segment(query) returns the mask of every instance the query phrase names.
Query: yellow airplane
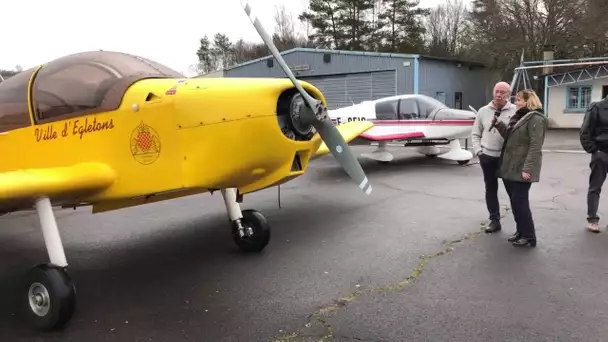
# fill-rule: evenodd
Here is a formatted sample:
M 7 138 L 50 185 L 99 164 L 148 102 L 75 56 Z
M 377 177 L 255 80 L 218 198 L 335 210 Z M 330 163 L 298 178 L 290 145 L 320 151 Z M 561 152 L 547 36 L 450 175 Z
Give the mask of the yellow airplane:
M 174 70 L 147 59 L 122 53 L 99 51 L 69 55 L 20 73 L 0 83 L 0 145 L 3 151 L 0 166 L 0 213 L 34 209 L 38 214 L 50 262 L 33 267 L 26 275 L 19 296 L 25 318 L 34 328 L 51 331 L 64 326 L 72 317 L 75 307 L 75 287 L 66 271 L 68 265 L 52 207 L 92 206 L 93 213 L 103 212 L 206 192 L 221 191 L 231 223 L 234 241 L 244 251 L 259 252 L 269 243 L 270 228 L 264 216 L 256 210 L 241 211 L 239 205 L 243 195 L 281 184 L 300 176 L 306 171 L 310 159 L 331 152 L 362 190 L 369 195 L 372 189 L 358 162 L 346 143 L 373 126 L 368 122 L 355 122 L 334 126 L 327 116 L 326 102 L 321 92 L 311 84 L 297 81 L 274 46 L 268 34 L 245 4 L 245 11 L 287 75 L 287 79 L 185 78 Z

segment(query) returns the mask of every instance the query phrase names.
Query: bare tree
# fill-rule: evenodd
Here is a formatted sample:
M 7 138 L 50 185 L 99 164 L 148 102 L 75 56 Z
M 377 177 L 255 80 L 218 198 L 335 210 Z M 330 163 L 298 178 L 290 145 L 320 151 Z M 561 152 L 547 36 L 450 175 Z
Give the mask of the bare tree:
M 387 11 L 387 6 L 384 0 L 375 0 L 374 5 L 372 9 L 370 21 L 371 21 L 372 31 L 368 44 L 367 43 L 369 50 L 376 51 L 382 47 L 386 40 L 382 36 L 382 31 L 387 22 L 380 20 L 381 14 Z
M 234 63 L 239 64 L 251 60 L 263 57 L 269 54 L 267 46 L 263 43 L 255 43 L 247 42 L 242 39 L 240 39 L 234 43 L 233 47 Z
M 468 12 L 462 0 L 446 0 L 445 4 L 440 5 L 430 11 L 430 15 L 424 19 L 424 24 L 426 31 L 425 39 L 428 53 L 439 56 L 457 56 L 462 54 L 465 43 L 465 39 L 469 24 L 467 16 Z
M 296 30 L 296 19 L 291 12 L 287 11 L 284 5 L 274 7 L 276 8 L 275 17 L 275 21 L 276 25 L 275 32 L 273 36 L 273 40 L 279 51 L 291 49 L 297 47 L 307 47 L 312 45 L 308 38 L 311 29 L 308 22 L 300 21 L 300 25 L 304 26 L 304 30 Z
M 275 6 L 275 15 L 274 17 L 276 24 L 275 34 L 281 39 L 287 40 L 292 39 L 296 37 L 295 31 L 295 27 L 293 19 L 290 13 L 286 9 L 284 4 L 279 6 Z

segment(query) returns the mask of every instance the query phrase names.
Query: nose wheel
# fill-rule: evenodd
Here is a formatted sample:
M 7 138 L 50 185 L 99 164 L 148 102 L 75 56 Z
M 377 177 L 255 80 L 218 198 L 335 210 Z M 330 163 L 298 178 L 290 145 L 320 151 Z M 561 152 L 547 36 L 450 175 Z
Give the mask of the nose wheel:
M 235 244 L 244 251 L 249 252 L 259 252 L 263 250 L 270 241 L 270 227 L 262 213 L 255 210 L 249 209 L 242 212 L 243 217 L 239 220 L 232 222 L 232 233 Z
M 262 213 L 256 210 L 250 209 L 241 211 L 239 204 L 236 200 L 236 190 L 232 188 L 221 190 L 231 224 L 231 230 L 234 242 L 240 249 L 246 252 L 259 252 L 263 250 L 270 241 L 270 226 Z

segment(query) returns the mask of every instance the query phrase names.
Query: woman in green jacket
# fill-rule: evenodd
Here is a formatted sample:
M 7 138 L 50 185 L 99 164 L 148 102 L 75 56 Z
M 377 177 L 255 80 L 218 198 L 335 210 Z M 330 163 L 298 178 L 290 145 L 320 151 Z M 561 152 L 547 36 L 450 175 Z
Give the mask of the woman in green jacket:
M 516 225 L 516 233 L 509 240 L 514 246 L 536 246 L 536 240 L 535 227 L 529 203 L 529 191 L 532 183 L 539 181 L 542 162 L 542 147 L 545 137 L 547 122 L 546 118 L 542 112 L 542 104 L 535 92 L 531 90 L 525 90 L 516 93 L 516 113 L 512 117 L 508 124 L 498 121 L 494 117 L 493 126 L 498 130 L 505 140 L 502 150 L 498 172 L 498 176 L 503 179 L 504 186 L 509 196 Z

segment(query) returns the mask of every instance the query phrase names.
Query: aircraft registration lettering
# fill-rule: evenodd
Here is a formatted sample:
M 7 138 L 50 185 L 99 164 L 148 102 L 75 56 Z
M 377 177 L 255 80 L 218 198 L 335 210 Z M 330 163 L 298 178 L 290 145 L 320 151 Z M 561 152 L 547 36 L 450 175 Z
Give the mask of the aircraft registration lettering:
M 151 126 L 147 125 L 142 121 L 132 132 L 130 140 L 130 147 L 132 155 L 136 161 L 144 165 L 148 165 L 154 163 L 159 157 L 161 150 L 161 142 L 160 137 L 156 131 Z
M 342 117 L 339 117 L 336 119 L 337 123 L 337 124 L 341 124 L 343 122 L 360 121 L 366 121 L 368 120 L 364 117 L 347 117 L 344 121 Z
M 60 135 L 62 137 L 74 136 L 78 136 L 81 140 L 85 134 L 100 131 L 110 130 L 115 127 L 112 119 L 105 121 L 98 121 L 97 118 L 93 118 L 92 122 L 89 122 L 89 118 L 85 118 L 84 123 L 80 124 L 81 119 L 78 119 L 72 122 L 65 122 L 60 133 L 59 134 L 52 123 L 43 128 L 37 127 L 34 133 L 37 142 L 57 139 Z

